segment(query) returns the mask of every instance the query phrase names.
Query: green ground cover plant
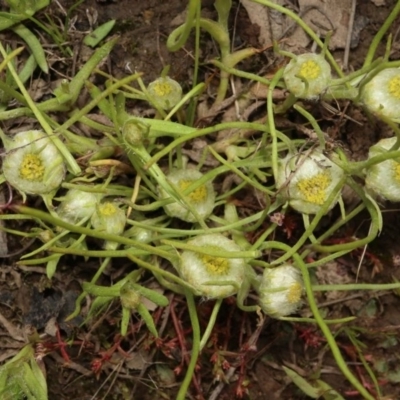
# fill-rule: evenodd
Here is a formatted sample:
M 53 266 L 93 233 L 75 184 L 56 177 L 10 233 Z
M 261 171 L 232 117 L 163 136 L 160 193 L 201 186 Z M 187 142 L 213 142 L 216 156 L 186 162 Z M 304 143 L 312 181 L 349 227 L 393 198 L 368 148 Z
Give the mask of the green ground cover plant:
M 343 73 L 324 42 L 293 12 L 268 0 L 253 0 L 289 16 L 307 32 L 319 47 L 317 53 L 297 55 L 283 51 L 275 44 L 277 54 L 290 59 L 270 80 L 241 70 L 239 62 L 259 52 L 252 47 L 232 52 L 228 24 L 231 0 L 215 0 L 218 20 L 214 21 L 200 17 L 200 0 L 189 0 L 186 21 L 170 34 L 167 43 L 170 52 L 179 50 L 193 33 L 196 43 L 193 85 L 188 88 L 170 78 L 167 70 L 160 72 L 160 78 L 146 86 L 141 71 L 118 79 L 98 69 L 100 62 L 110 55 L 118 39 L 108 38 L 90 43 L 96 50 L 74 77 L 62 81 L 48 100 L 35 102 L 24 85 L 37 66 L 33 64 L 28 73 L 16 70 L 14 62 L 21 52 L 0 47 L 2 61 L 0 68 L 7 78 L 0 81 L 0 88 L 6 99 L 15 99 L 14 107 L 3 101 L 0 120 L 7 121 L 23 116 L 36 119 L 35 129 L 20 132 L 12 137 L 0 129 L 5 153 L 0 179 L 14 195 L 0 218 L 5 221 L 31 221 L 31 231 L 3 228 L 8 234 L 33 238 L 40 244 L 21 255 L 18 265 L 30 266 L 45 265 L 48 279 L 52 280 L 63 257 L 71 255 L 98 260 L 99 267 L 89 282 L 84 283 L 74 311 L 67 319 L 80 315 L 85 297 L 93 299 L 84 323 L 90 324 L 113 302 L 120 302 L 119 330 L 122 338 L 132 334 L 132 313 L 143 321 L 155 343 L 159 339 L 158 322 L 144 304 L 149 299 L 159 307 L 168 307 L 170 292 L 185 298 L 191 321 L 192 337 L 190 353 L 176 399 L 183 400 L 188 395 L 201 352 L 209 344 L 223 299 L 234 297 L 238 308 L 263 318 L 268 317 L 317 326 L 343 375 L 358 393 L 367 400 L 383 397 L 374 371 L 365 363 L 365 367 L 374 385 L 372 393 L 348 365 L 336 338 L 357 316 L 329 319 L 317 305 L 316 294 L 321 291 L 398 291 L 400 283 L 317 285 L 314 279 L 314 269 L 373 242 L 382 229 L 381 200 L 399 201 L 400 183 L 400 61 L 389 61 L 390 37 L 385 56 L 376 58 L 376 50 L 400 10 L 399 1 L 376 36 L 360 69 L 348 74 Z M 204 127 L 194 126 L 196 104 L 207 85 L 199 79 L 200 33 L 207 32 L 219 46 L 220 58 L 212 63 L 219 69 L 220 80 L 211 109 L 216 109 L 227 97 L 230 75 L 268 86 L 265 123 L 241 121 L 224 122 Z M 306 106 L 308 101 L 329 101 L 333 99 L 347 99 L 389 126 L 394 136 L 374 145 L 367 160 L 353 161 L 338 147 L 331 149 L 328 138 Z M 18 355 L 0 367 L 0 392 L 4 398 L 47 399 L 45 379 L 37 363 L 36 345 L 41 341 L 33 335 Z M 21 24 L 47 3 L 27 13 L 8 0 L 11 12 L 0 16 L 0 29 L 12 29 L 25 40 L 37 64 L 46 73 L 40 42 Z M 303 116 L 314 133 L 314 140 L 294 139 L 276 128 L 275 117 L 293 110 Z M 297 211 L 304 222 L 298 240 L 291 246 L 273 236 L 280 224 L 270 218 L 283 218 L 290 209 Z M 370 226 L 366 235 L 345 243 L 329 244 L 328 239 L 363 212 L 369 213 Z M 345 398 L 319 378 L 312 384 L 285 366 L 288 376 L 311 398 Z M 244 188 L 250 188 L 262 196 L 263 210 L 245 217 L 239 215 L 233 197 Z M 110 286 L 102 286 L 97 282 L 113 259 L 130 260 L 132 271 Z M 197 164 L 189 160 L 181 150 L 195 138 L 204 138 L 208 141 Z M 141 101 L 154 109 L 154 117 L 137 117 L 126 112 L 126 101 Z M 196 307 L 199 298 L 213 303 L 212 312 L 206 327 L 201 327 Z M 318 229 L 323 218 L 336 206 L 341 216 L 321 233 Z M 101 132 L 101 139 L 81 136 L 73 129 L 79 123 Z M 349 209 L 341 196 L 345 187 L 351 188 L 357 198 L 356 206 Z M 284 102 L 275 102 L 273 92 L 278 86 L 289 92 Z M 221 182 L 230 174 L 241 182 L 221 191 Z M 233 132 L 224 142 L 214 141 L 215 134 L 227 128 Z M 79 106 L 77 99 L 84 88 L 92 98 L 87 104 Z M 107 123 L 90 118 L 95 109 L 106 118 Z M 151 277 L 158 281 L 159 291 L 145 286 Z M 88 79 L 94 75 L 102 76 L 105 85 L 97 85 Z M 310 309 L 310 317 L 293 316 L 303 307 Z M 348 329 L 349 335 L 362 360 L 361 346 Z M 217 166 L 211 169 L 205 161 L 210 156 Z M 32 198 L 43 199 L 39 207 L 32 206 Z M 12 377 L 12 369 L 24 370 Z M 63 114 L 62 122 L 53 116 Z M 96 373 L 102 370 L 98 362 Z

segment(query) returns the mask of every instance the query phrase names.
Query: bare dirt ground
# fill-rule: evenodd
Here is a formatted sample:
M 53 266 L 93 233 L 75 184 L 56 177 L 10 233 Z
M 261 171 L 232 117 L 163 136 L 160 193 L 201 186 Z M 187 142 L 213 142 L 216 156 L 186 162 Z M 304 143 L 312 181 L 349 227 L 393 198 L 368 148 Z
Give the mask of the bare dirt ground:
M 11 255 L 32 244 L 6 235 L 3 239 L 11 256 L 3 257 L 0 278 L 0 313 L 16 325 L 31 325 L 41 333 L 52 317 L 60 324 L 61 337 L 49 340 L 54 350 L 44 358 L 50 399 L 80 400 L 99 399 L 174 399 L 186 367 L 187 355 L 182 353 L 190 347 L 190 322 L 185 302 L 178 296 L 169 295 L 171 305 L 166 315 L 156 309 L 154 317 L 163 328 L 160 340 L 156 344 L 136 320 L 137 336 L 122 340 L 118 335 L 119 305 L 111 306 L 92 326 L 81 326 L 82 319 L 76 319 L 67 325 L 62 321 L 72 310 L 83 281 L 91 278 L 98 265 L 79 257 L 64 257 L 51 284 L 45 279 L 44 268 L 14 266 L 20 255 Z M 304 399 L 309 398 L 290 381 L 282 369 L 283 364 L 310 380 L 319 378 L 325 381 L 346 399 L 362 399 L 340 373 L 320 333 L 309 325 L 266 319 L 261 328 L 257 327 L 257 316 L 240 312 L 229 299 L 223 305 L 213 335 L 213 345 L 203 351 L 195 381 L 191 388 L 191 399 Z M 117 22 L 112 33 L 121 37 L 103 69 L 116 77 L 122 77 L 134 71 L 144 72 L 143 79 L 147 84 L 159 76 L 164 67 L 170 66 L 169 75 L 189 89 L 193 74 L 193 39 L 189 40 L 185 48 L 175 53 L 169 53 L 164 44 L 171 30 L 180 23 L 187 3 L 181 0 L 157 1 L 118 0 L 112 1 L 87 0 L 73 10 L 74 26 L 69 36 L 74 53 L 72 58 L 49 52 L 50 75 L 40 77 L 46 84 L 41 95 L 46 96 L 46 87 L 64 76 L 73 76 L 87 56 L 81 39 L 90 28 L 114 18 Z M 374 370 L 385 399 L 400 399 L 399 343 L 400 315 L 399 293 L 390 292 L 345 292 L 319 296 L 319 305 L 331 318 L 357 314 L 358 318 L 347 331 L 338 331 L 336 339 L 354 373 L 375 393 L 363 361 Z M 388 128 L 379 123 L 371 123 L 360 109 L 346 102 L 333 103 L 334 111 L 319 103 L 311 105 L 314 116 L 336 144 L 343 147 L 355 160 L 365 159 L 370 146 L 389 133 Z M 389 282 L 400 278 L 399 214 L 397 204 L 384 204 L 384 232 L 369 246 L 359 278 L 364 282 Z M 362 63 L 370 42 L 393 6 L 394 1 L 375 2 L 366 0 L 357 2 L 356 17 L 364 22 L 355 46 L 350 52 L 349 69 L 357 69 Z M 259 38 L 260 28 L 252 24 L 245 9 L 235 1 L 230 20 L 234 46 L 250 45 L 263 49 Z M 362 251 L 335 260 L 329 269 L 317 270 L 315 277 L 320 283 L 336 283 L 354 281 Z M 204 33 L 201 39 L 202 79 L 210 85 L 206 96 L 212 94 L 218 77 L 214 67 L 206 62 L 218 56 L 217 47 Z M 263 74 L 273 73 L 277 63 L 272 49 L 268 48 L 239 66 L 243 70 Z M 352 236 L 368 230 L 368 215 L 363 215 L 335 236 L 338 241 L 351 240 Z M 283 227 L 279 233 L 290 245 L 300 235 L 301 219 L 293 212 L 290 226 Z M 277 126 L 293 130 L 293 137 L 302 136 L 300 116 L 290 114 L 277 120 Z M 259 208 L 259 203 L 252 193 L 243 191 L 241 196 L 243 216 Z M 105 284 L 128 269 L 130 263 L 121 261 L 112 265 L 100 283 Z M 206 324 L 212 308 L 211 302 L 199 302 L 198 309 L 202 327 Z M 2 330 L 0 346 L 5 354 L 17 346 L 15 340 Z M 65 18 L 58 4 L 54 1 L 46 13 L 56 20 Z M 203 13 L 212 19 L 216 16 L 212 0 L 203 2 Z M 396 41 L 399 25 L 397 20 L 391 28 L 395 43 L 392 58 L 397 60 Z M 145 115 L 147 110 L 133 102 L 128 106 L 134 114 Z M 197 124 L 213 124 L 220 120 L 221 113 L 212 119 L 197 121 Z M 4 32 L 2 39 L 11 44 L 19 39 Z M 343 48 L 333 52 L 337 61 L 343 58 Z M 73 3 L 65 0 L 58 2 L 67 10 Z M 356 352 L 353 341 L 358 341 L 363 356 Z M 338 216 L 334 213 L 325 220 L 327 225 Z M 96 363 L 103 359 L 102 368 L 96 371 Z M 248 118 L 258 118 L 262 111 L 258 111 Z M 88 100 L 83 95 L 80 102 Z

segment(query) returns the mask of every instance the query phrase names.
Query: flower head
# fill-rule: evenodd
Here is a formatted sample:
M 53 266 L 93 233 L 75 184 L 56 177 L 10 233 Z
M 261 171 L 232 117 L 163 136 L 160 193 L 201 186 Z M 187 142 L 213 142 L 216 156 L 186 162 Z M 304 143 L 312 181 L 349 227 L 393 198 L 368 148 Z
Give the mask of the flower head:
M 259 289 L 259 305 L 264 312 L 274 318 L 278 318 L 292 314 L 298 309 L 301 304 L 301 298 L 304 288 L 301 274 L 299 270 L 291 265 L 287 264 L 274 268 L 266 268 L 264 271 Z
M 159 106 L 162 110 L 169 110 L 175 106 L 182 98 L 182 88 L 180 84 L 176 81 L 168 77 L 161 77 L 149 84 L 148 88 L 148 92 L 155 104 Z
M 309 214 L 315 214 L 323 206 L 335 187 L 343 177 L 344 173 L 342 169 L 335 164 L 319 150 L 315 150 L 311 155 L 305 155 L 295 156 L 290 154 L 279 161 L 278 172 L 276 179 L 276 184 L 279 189 L 280 196 L 286 201 L 288 201 L 292 208 L 302 213 Z M 327 211 L 333 208 L 340 195 L 340 191 L 334 200 L 328 207 Z
M 13 140 L 7 143 L 7 153 L 3 162 L 3 172 L 6 180 L 14 187 L 24 194 L 29 194 L 44 195 L 56 190 L 61 184 L 65 174 L 65 166 L 63 158 L 57 148 L 46 134 L 40 131 L 33 130 L 18 133 Z
M 140 294 L 135 287 L 130 281 L 128 281 L 124 283 L 120 289 L 120 297 L 121 305 L 125 308 L 132 310 L 136 310 L 136 309 L 141 302 L 141 296 Z
M 195 189 L 186 195 L 186 200 L 193 206 L 201 218 L 207 218 L 212 213 L 215 202 L 215 193 L 211 182 L 206 182 Z M 194 169 L 180 169 L 170 172 L 167 176 L 168 180 L 176 189 L 179 193 L 181 193 L 190 186 L 190 185 L 203 177 L 203 174 Z M 182 204 L 177 202 L 173 202 L 164 206 L 165 212 L 172 217 L 176 217 L 187 222 L 195 222 L 196 220 L 195 216 Z M 169 197 L 168 193 L 160 187 L 159 190 L 160 196 L 165 199 Z
M 124 122 L 122 129 L 122 135 L 125 142 L 129 145 L 134 147 L 142 145 L 145 138 L 147 138 L 149 131 L 149 127 L 142 122 L 136 118 L 131 118 Z
M 373 113 L 378 116 L 380 116 L 395 120 L 400 120 L 400 68 L 389 68 L 380 72 L 371 79 L 364 87 L 361 94 L 361 99 L 364 105 Z
M 93 227 L 97 230 L 108 233 L 117 235 L 121 235 L 124 231 L 127 218 L 126 217 L 125 212 L 114 203 L 110 202 L 104 202 L 96 206 L 96 209 L 91 218 L 91 223 Z M 114 242 L 106 241 L 105 246 L 106 249 L 111 250 L 116 249 L 118 243 Z
M 224 298 L 235 294 L 243 282 L 245 278 L 246 264 L 244 259 L 225 258 L 222 256 L 214 256 L 203 254 L 188 250 L 182 251 L 180 262 L 176 267 L 181 277 L 193 287 L 196 295 L 203 296 L 209 298 Z M 241 250 L 239 246 L 233 241 L 219 234 L 209 234 L 194 238 L 187 243 L 190 245 L 215 251 L 215 253 L 229 251 L 236 252 Z M 238 286 L 227 284 L 229 282 L 236 282 Z
M 366 177 L 365 182 L 367 190 L 381 196 L 387 200 L 394 202 L 400 202 L 400 160 L 393 159 L 389 159 L 371 166 L 366 171 Z M 368 159 L 386 152 L 396 143 L 397 137 L 383 139 L 370 148 Z
M 312 54 L 304 54 L 298 56 L 290 61 L 285 68 L 283 76 L 287 89 L 298 98 L 309 99 L 315 99 L 326 90 L 330 82 L 331 74 L 331 69 L 329 63 L 324 59 L 322 55 Z
M 102 196 L 101 194 L 88 192 L 77 189 L 70 189 L 66 194 L 58 207 L 56 211 L 59 217 L 66 222 L 73 224 L 79 223 L 89 220 L 96 209 L 96 206 L 99 202 Z

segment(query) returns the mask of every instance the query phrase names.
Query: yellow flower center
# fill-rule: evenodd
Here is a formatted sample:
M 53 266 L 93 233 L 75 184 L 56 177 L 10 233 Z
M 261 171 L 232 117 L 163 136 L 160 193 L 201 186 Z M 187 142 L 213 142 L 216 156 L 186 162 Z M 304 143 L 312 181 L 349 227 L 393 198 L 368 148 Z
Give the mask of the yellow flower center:
M 156 82 L 156 83 L 153 87 L 153 89 L 157 96 L 162 97 L 169 95 L 172 91 L 173 90 L 171 85 L 167 82 Z
M 396 162 L 394 162 L 394 179 L 398 182 L 400 183 L 400 163 Z
M 309 81 L 310 80 L 314 80 L 318 78 L 321 72 L 321 69 L 319 65 L 313 60 L 308 60 L 302 64 L 298 75 L 303 78 Z
M 21 178 L 29 181 L 40 181 L 43 179 L 45 168 L 43 164 L 42 160 L 37 154 L 29 153 L 24 156 L 21 164 L 19 169 L 19 173 Z
M 110 216 L 115 214 L 117 209 L 115 205 L 109 202 L 105 203 L 104 203 L 99 206 L 99 213 L 103 215 L 104 216 Z
M 396 98 L 399 99 L 400 99 L 400 76 L 397 76 L 389 80 L 388 87 L 389 94 Z
M 201 185 L 191 192 L 190 192 L 188 196 L 191 201 L 195 203 L 199 203 L 205 201 L 207 197 L 207 189 L 205 185 Z M 183 191 L 193 183 L 193 181 L 187 180 L 180 180 L 179 183 L 179 188 Z
M 300 299 L 302 294 L 302 285 L 299 283 L 297 282 L 290 286 L 287 296 L 287 301 L 292 304 L 299 302 Z
M 217 257 L 205 254 L 201 254 L 200 259 L 205 267 L 206 270 L 209 275 L 220 276 L 227 275 L 229 271 L 230 267 L 228 259 L 221 257 Z M 208 249 L 218 250 L 222 250 L 217 247 L 209 246 Z
M 328 172 L 323 172 L 316 175 L 311 178 L 300 180 L 297 185 L 299 190 L 307 201 L 314 204 L 320 205 L 324 204 L 327 196 L 326 194 L 326 190 L 331 182 L 330 176 Z

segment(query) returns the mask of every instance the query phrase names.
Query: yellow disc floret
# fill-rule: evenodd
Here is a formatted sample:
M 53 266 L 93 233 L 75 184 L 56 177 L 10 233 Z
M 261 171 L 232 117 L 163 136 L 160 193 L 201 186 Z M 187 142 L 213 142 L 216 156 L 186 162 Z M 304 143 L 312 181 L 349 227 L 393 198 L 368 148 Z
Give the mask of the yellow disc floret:
M 158 81 L 153 87 L 153 89 L 156 94 L 161 97 L 169 95 L 172 91 L 172 89 L 171 84 L 165 81 Z
M 400 163 L 395 162 L 394 169 L 394 176 L 396 181 L 399 182 L 400 182 Z
M 45 167 L 43 164 L 42 159 L 36 154 L 29 153 L 24 155 L 23 159 L 20 165 L 19 172 L 21 178 L 30 181 L 41 181 L 44 175 Z
M 388 85 L 388 90 L 391 96 L 396 97 L 394 98 L 400 99 L 400 76 L 396 76 L 389 80 Z
M 229 266 L 229 261 L 225 258 L 212 256 L 210 255 L 203 254 L 199 257 L 203 263 L 208 274 L 212 276 L 220 276 L 227 275 L 229 272 L 230 267 Z M 221 249 L 215 248 L 216 250 L 220 250 Z
M 99 212 L 101 214 L 105 216 L 110 216 L 115 214 L 117 210 L 117 207 L 113 204 L 109 202 L 107 202 L 98 206 Z
M 326 189 L 330 186 L 331 180 L 329 173 L 325 171 L 318 174 L 310 178 L 300 180 L 297 185 L 298 189 L 303 195 L 306 201 L 314 204 L 321 205 L 326 201 Z
M 301 298 L 303 290 L 303 287 L 301 283 L 297 282 L 295 282 L 290 286 L 288 290 L 287 299 L 289 303 L 294 304 L 299 302 Z
M 321 69 L 319 65 L 313 60 L 308 60 L 302 64 L 300 69 L 299 76 L 307 80 L 312 80 L 317 79 L 320 75 L 321 73 Z
M 189 194 L 188 196 L 192 202 L 196 203 L 205 201 L 207 197 L 207 188 L 203 185 L 201 185 Z M 183 180 L 183 179 L 179 181 L 179 186 L 182 191 L 183 191 L 193 183 L 193 181 L 187 180 Z

